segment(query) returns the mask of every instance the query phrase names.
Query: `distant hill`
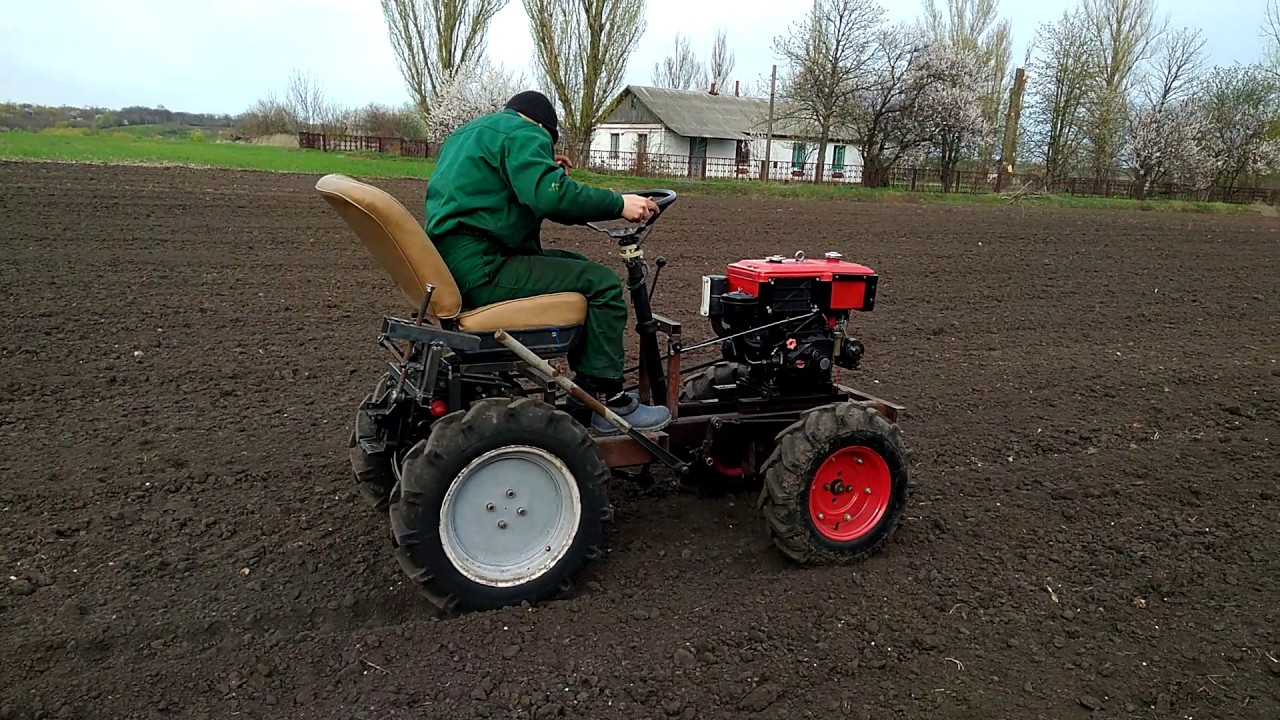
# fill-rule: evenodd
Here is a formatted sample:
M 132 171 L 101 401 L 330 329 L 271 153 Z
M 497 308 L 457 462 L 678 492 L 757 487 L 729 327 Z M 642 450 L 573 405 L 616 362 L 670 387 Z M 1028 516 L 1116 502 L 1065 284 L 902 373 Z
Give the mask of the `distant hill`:
M 170 110 L 162 106 L 155 107 L 133 106 L 117 109 L 94 107 L 50 106 L 27 103 L 0 103 L 0 128 L 12 129 L 39 130 L 70 127 L 100 129 L 143 126 L 165 126 L 189 130 L 196 128 L 222 129 L 232 127 L 236 118 L 229 114 L 194 113 Z

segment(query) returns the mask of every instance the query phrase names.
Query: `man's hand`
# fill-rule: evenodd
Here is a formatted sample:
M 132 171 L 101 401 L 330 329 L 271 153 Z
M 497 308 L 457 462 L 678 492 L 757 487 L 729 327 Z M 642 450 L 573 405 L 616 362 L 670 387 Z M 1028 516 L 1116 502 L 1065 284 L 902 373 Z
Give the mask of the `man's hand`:
M 622 213 L 622 218 L 631 222 L 638 223 L 647 221 L 658 209 L 657 205 L 651 200 L 634 194 L 623 194 L 624 206 Z
M 573 166 L 572 162 L 566 155 L 555 155 L 554 159 L 556 164 L 563 168 L 567 175 L 572 170 Z

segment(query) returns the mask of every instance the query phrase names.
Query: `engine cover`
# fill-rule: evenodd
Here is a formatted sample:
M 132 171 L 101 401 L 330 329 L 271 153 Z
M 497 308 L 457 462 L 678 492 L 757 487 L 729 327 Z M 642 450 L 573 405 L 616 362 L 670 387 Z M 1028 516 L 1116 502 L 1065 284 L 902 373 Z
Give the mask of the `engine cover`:
M 795 258 L 773 257 L 738 261 L 727 265 L 727 292 L 740 291 L 761 298 L 763 303 L 772 308 L 774 316 L 811 311 L 817 309 L 840 311 L 871 311 L 874 307 L 878 276 L 870 267 L 840 259 L 839 253 L 828 253 L 826 257 L 818 259 L 805 258 L 801 253 Z

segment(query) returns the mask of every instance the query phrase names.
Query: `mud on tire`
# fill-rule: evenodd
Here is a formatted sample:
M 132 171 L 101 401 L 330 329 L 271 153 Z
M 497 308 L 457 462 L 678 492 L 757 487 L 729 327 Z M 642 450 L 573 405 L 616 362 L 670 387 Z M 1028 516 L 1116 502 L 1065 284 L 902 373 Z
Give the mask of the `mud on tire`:
M 777 436 L 778 446 L 763 465 L 763 485 L 758 504 L 766 519 L 773 543 L 790 559 L 803 565 L 854 563 L 881 549 L 897 528 L 909 499 L 909 453 L 898 427 L 874 409 L 852 402 L 840 402 L 809 410 Z
M 589 561 L 600 557 L 606 544 L 605 524 L 613 515 L 607 501 L 608 470 L 587 430 L 564 412 L 533 398 L 493 398 L 477 401 L 471 408 L 438 419 L 430 436 L 413 447 L 404 459 L 400 479 L 391 492 L 389 515 L 395 556 L 406 574 L 428 600 L 442 611 L 482 610 L 551 598 L 569 590 L 573 576 Z M 509 469 L 484 464 L 495 461 L 514 465 Z
M 722 436 L 713 444 L 712 455 L 724 466 L 708 466 L 699 461 L 692 466 L 690 476 L 681 481 L 684 485 L 707 497 L 720 497 L 742 491 L 754 490 L 759 487 L 759 478 L 740 475 L 741 465 L 747 464 L 747 443 L 739 442 L 735 438 Z M 704 368 L 701 372 L 683 382 L 679 398 L 681 403 L 713 400 L 717 398 L 715 386 L 735 384 L 743 371 L 738 363 L 720 362 Z M 772 450 L 772 444 L 756 440 L 756 457 L 761 458 Z M 757 468 L 752 466 L 751 471 L 755 472 Z
M 385 513 L 389 506 L 389 496 L 395 482 L 392 452 L 369 454 L 362 449 L 358 442 L 360 438 L 373 439 L 379 434 L 376 422 L 363 409 L 364 405 L 382 396 L 390 387 L 390 373 L 381 378 L 373 392 L 366 396 L 356 411 L 353 428 L 348 441 L 350 463 L 358 492 L 370 506 L 380 513 Z
M 715 398 L 714 387 L 718 385 L 727 385 L 737 382 L 739 369 L 737 363 L 721 362 L 703 369 L 701 373 L 688 379 L 683 382 L 679 398 L 679 402 L 685 402 L 710 400 Z

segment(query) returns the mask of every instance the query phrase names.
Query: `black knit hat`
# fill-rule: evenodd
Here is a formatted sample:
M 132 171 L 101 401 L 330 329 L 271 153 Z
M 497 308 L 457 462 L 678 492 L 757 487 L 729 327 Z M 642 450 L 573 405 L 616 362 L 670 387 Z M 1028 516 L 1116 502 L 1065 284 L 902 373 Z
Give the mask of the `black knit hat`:
M 537 91 L 530 90 L 519 93 L 512 97 L 506 104 L 504 108 L 515 110 L 543 126 L 550 134 L 554 145 L 558 140 L 558 118 L 553 105 L 545 95 Z

